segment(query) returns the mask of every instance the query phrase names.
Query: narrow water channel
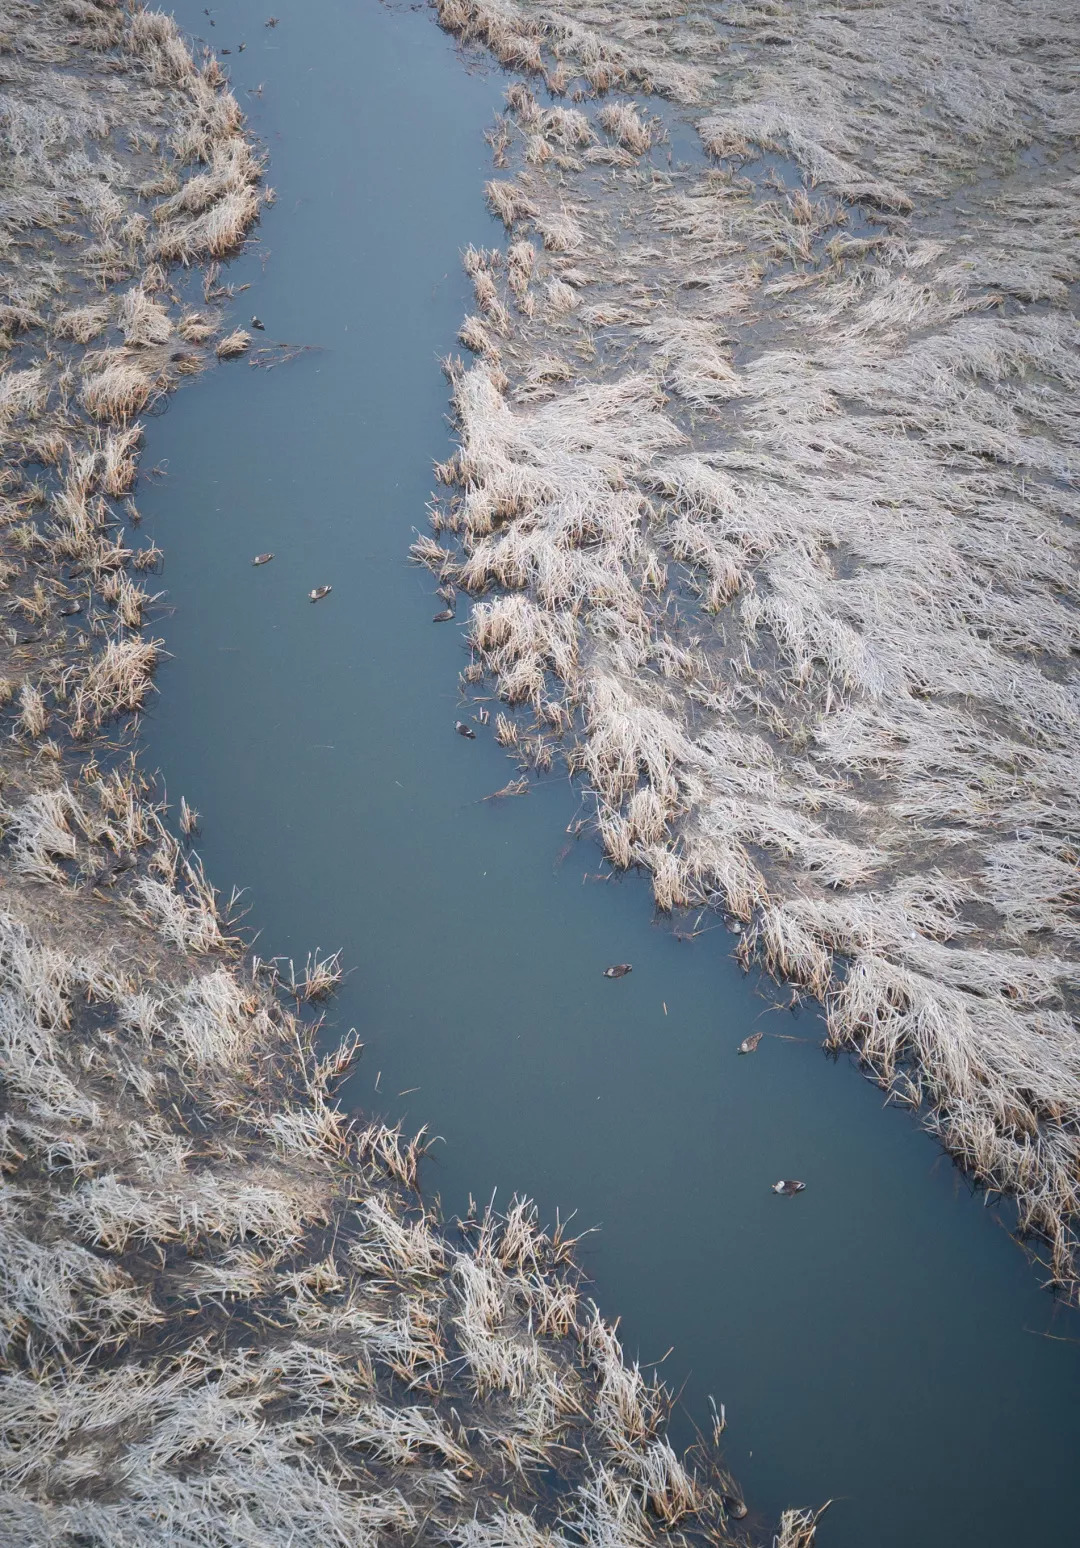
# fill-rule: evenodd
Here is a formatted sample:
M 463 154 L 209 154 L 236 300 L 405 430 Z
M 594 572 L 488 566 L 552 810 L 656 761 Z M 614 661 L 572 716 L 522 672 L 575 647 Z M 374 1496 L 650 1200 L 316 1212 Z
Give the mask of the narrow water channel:
M 432 579 L 405 560 L 413 528 L 423 529 L 432 460 L 447 454 L 447 389 L 438 367 L 469 304 L 459 249 L 501 239 L 481 196 L 491 166 L 482 135 L 506 83 L 496 70 L 458 55 L 425 6 L 385 6 L 374 0 L 275 0 L 280 23 L 267 28 L 268 0 L 221 0 L 209 16 L 192 0 L 174 8 L 183 26 L 230 54 L 234 88 L 268 149 L 277 202 L 264 218 L 260 245 L 233 267 L 238 322 L 257 312 L 270 339 L 320 347 L 270 372 L 232 363 L 178 394 L 150 426 L 145 464 L 167 470 L 140 490 L 145 527 L 165 551 L 169 610 L 155 626 L 171 653 L 142 732 L 146 762 L 202 813 L 201 856 L 218 887 L 242 886 L 262 956 L 341 947 L 351 972 L 330 1013 L 366 1045 L 348 1100 L 441 1136 L 424 1172 L 447 1212 L 519 1190 L 599 1231 L 581 1247 L 601 1305 L 642 1360 L 661 1359 L 668 1384 L 684 1390 L 679 1437 L 707 1418 L 707 1394 L 727 1404 L 730 1464 L 756 1513 L 836 1499 L 819 1540 L 833 1548 L 987 1548 L 1072 1541 L 1080 1514 L 1080 1326 L 1038 1288 L 1038 1275 L 929 1138 L 846 1063 L 825 1058 L 815 1015 L 789 1016 L 730 960 L 731 937 L 715 928 L 686 943 L 654 919 L 644 880 L 602 881 L 599 851 L 565 833 L 580 811 L 581 792 L 551 775 L 520 800 L 485 801 L 514 771 L 489 736 L 455 737 L 462 625 L 433 625 Z M 786 1175 L 807 1180 L 802 1197 L 774 1198 L 769 1184 Z M 757 1028 L 769 1033 L 752 1059 L 735 1056 L 737 1042 Z M 630 960 L 632 976 L 611 983 L 602 968 Z M 317 607 L 305 595 L 322 583 L 334 589 Z

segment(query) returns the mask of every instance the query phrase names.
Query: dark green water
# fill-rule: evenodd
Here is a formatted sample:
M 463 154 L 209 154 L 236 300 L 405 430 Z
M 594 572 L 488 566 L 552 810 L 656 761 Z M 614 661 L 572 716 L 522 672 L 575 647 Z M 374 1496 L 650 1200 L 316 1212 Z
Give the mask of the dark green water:
M 442 1135 L 424 1174 L 448 1210 L 519 1189 L 601 1231 L 582 1248 L 601 1304 L 643 1360 L 662 1358 L 668 1383 L 684 1389 L 683 1440 L 713 1394 L 728 1407 L 730 1463 L 756 1513 L 836 1498 L 819 1540 L 833 1548 L 982 1548 L 1074 1542 L 1080 1497 L 1077 1322 L 1038 1290 L 1038 1275 L 929 1139 L 846 1064 L 823 1057 L 817 1019 L 774 1012 L 729 959 L 730 937 L 718 929 L 686 944 L 654 921 L 644 881 L 586 882 L 600 855 L 585 841 L 563 854 L 580 793 L 553 776 L 520 801 L 483 803 L 514 771 L 485 731 L 471 744 L 454 735 L 457 673 L 465 659 L 458 625 L 433 627 L 432 580 L 405 562 L 413 528 L 423 529 L 431 460 L 447 454 L 446 385 L 437 367 L 470 303 L 458 251 L 501 239 L 481 200 L 490 161 L 481 135 L 505 85 L 498 73 L 463 61 L 423 7 L 389 9 L 372 0 L 276 0 L 281 25 L 264 29 L 268 1 L 231 0 L 213 9 L 213 31 L 198 4 L 177 6 L 180 22 L 218 47 L 248 46 L 224 61 L 268 149 L 278 201 L 263 222 L 261 247 L 236 265 L 238 322 L 258 312 L 270 338 L 324 346 L 270 373 L 232 363 L 178 394 L 150 429 L 145 466 L 166 462 L 169 476 L 140 489 L 145 526 L 164 549 L 171 612 L 157 626 L 172 653 L 143 732 L 148 763 L 204 814 L 200 852 L 218 886 L 244 885 L 262 955 L 341 947 L 352 971 L 332 1010 L 340 1030 L 355 1024 L 367 1048 L 350 1100 Z M 754 1058 L 735 1057 L 736 1043 L 756 1026 L 797 1041 L 766 1037 Z M 783 1175 L 807 1180 L 803 1197 L 775 1199 L 768 1186 Z M 602 967 L 631 960 L 633 976 L 609 983 Z M 306 591 L 327 582 L 333 595 L 312 607 Z M 249 560 L 262 549 L 278 556 L 259 570 Z

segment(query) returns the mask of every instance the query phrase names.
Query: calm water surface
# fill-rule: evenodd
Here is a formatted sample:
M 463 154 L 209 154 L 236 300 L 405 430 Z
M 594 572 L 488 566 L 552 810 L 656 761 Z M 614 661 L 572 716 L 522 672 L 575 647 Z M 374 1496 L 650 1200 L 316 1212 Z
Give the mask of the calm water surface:
M 1077 1324 L 1038 1289 L 1038 1275 L 926 1136 L 847 1065 L 822 1056 L 817 1018 L 776 1012 L 732 963 L 723 930 L 683 943 L 654 921 L 644 881 L 585 881 L 602 868 L 595 848 L 566 838 L 581 795 L 553 776 L 520 801 L 483 802 L 514 770 L 485 731 L 471 744 L 453 734 L 463 650 L 459 625 L 432 627 L 433 582 L 404 559 L 448 439 L 446 385 L 437 366 L 469 304 L 459 249 L 502 239 L 481 200 L 490 165 L 482 135 L 505 84 L 497 72 L 461 58 L 425 9 L 386 8 L 373 0 L 275 0 L 281 23 L 264 28 L 269 0 L 222 0 L 208 19 L 196 3 L 176 7 L 183 26 L 232 52 L 233 85 L 267 147 L 278 200 L 263 222 L 261 245 L 235 266 L 238 322 L 257 311 L 272 339 L 322 346 L 273 372 L 231 363 L 179 394 L 151 428 L 145 464 L 168 467 L 139 494 L 146 527 L 166 551 L 170 613 L 157 626 L 172 653 L 144 731 L 148 763 L 204 814 L 200 852 L 219 886 L 243 885 L 262 955 L 341 947 L 352 971 L 333 1009 L 341 1030 L 355 1024 L 367 1048 L 349 1100 L 443 1136 L 425 1170 L 448 1211 L 517 1189 L 601 1229 L 583 1248 L 600 1302 L 644 1361 L 668 1356 L 662 1371 L 686 1396 L 676 1425 L 685 1441 L 711 1393 L 728 1407 L 730 1463 L 756 1513 L 836 1499 L 819 1539 L 833 1548 L 986 1548 L 1074 1541 L 1080 1502 Z M 768 1186 L 781 1175 L 807 1179 L 802 1198 L 775 1199 Z M 736 1043 L 755 1027 L 770 1033 L 754 1058 L 736 1058 Z M 602 967 L 631 960 L 633 976 L 609 983 Z M 333 595 L 314 608 L 305 593 L 327 582 Z M 250 568 L 259 550 L 276 551 L 272 565 Z

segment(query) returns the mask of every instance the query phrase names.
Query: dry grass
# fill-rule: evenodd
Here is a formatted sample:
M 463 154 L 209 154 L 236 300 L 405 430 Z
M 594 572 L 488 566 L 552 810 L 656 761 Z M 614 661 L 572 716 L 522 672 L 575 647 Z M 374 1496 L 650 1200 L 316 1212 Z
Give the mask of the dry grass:
M 290 960 L 288 986 L 297 999 L 310 1003 L 327 998 L 340 983 L 343 975 L 340 951 L 325 956 L 317 951 L 308 955 L 303 976 L 297 979 L 294 965 Z
M 780 1527 L 774 1542 L 776 1548 L 811 1548 L 815 1540 L 818 1522 L 827 1507 L 823 1506 L 816 1512 L 805 1510 L 789 1510 L 784 1512 L 780 1523 Z
M 160 361 L 120 351 L 111 351 L 107 360 L 100 368 L 92 370 L 84 376 L 81 397 L 83 405 L 97 419 L 122 423 L 149 407 L 166 389 L 165 375 Z
M 167 342 L 172 335 L 173 325 L 168 309 L 158 300 L 146 292 L 142 287 L 136 286 L 124 294 L 120 300 L 117 323 L 129 346 L 161 345 Z
M 130 637 L 109 640 L 101 654 L 93 660 L 75 691 L 75 727 L 77 734 L 85 734 L 86 730 L 98 728 L 104 721 L 118 714 L 141 707 L 152 687 L 152 675 L 163 642 Z
M 219 358 L 224 359 L 235 358 L 247 352 L 252 344 L 252 334 L 241 328 L 237 328 L 222 338 L 216 346 L 216 352 Z
M 143 426 L 137 423 L 116 432 L 106 433 L 97 443 L 100 449 L 101 464 L 100 481 L 102 490 L 113 499 L 128 492 L 133 486 L 137 475 L 138 461 L 137 453 L 143 436 Z
M 65 310 L 57 314 L 52 320 L 53 331 L 60 339 L 69 339 L 84 346 L 102 334 L 108 327 L 112 319 L 112 308 L 108 303 L 100 302 L 94 304 Z
M 124 570 L 118 569 L 108 574 L 101 583 L 100 592 L 102 599 L 114 608 L 119 622 L 129 629 L 137 629 L 143 621 L 143 610 L 155 600 L 144 589 L 133 583 Z
M 653 142 L 653 132 L 650 124 L 642 120 L 635 103 L 611 103 L 602 108 L 598 116 L 603 128 L 622 146 L 636 156 L 643 154 L 650 149 Z

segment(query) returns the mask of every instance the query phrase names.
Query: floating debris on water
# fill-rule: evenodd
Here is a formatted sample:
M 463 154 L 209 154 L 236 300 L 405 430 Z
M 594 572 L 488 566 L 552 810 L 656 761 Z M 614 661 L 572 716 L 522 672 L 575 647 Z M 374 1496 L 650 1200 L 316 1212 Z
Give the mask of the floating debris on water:
M 216 347 L 216 354 L 219 359 L 225 360 L 235 358 L 245 353 L 249 350 L 252 341 L 251 336 L 245 329 L 237 328 L 220 340 Z
M 483 801 L 488 801 L 511 797 L 521 796 L 527 794 L 529 789 L 529 782 L 527 777 L 521 777 L 510 782 L 506 785 L 484 797 Z

